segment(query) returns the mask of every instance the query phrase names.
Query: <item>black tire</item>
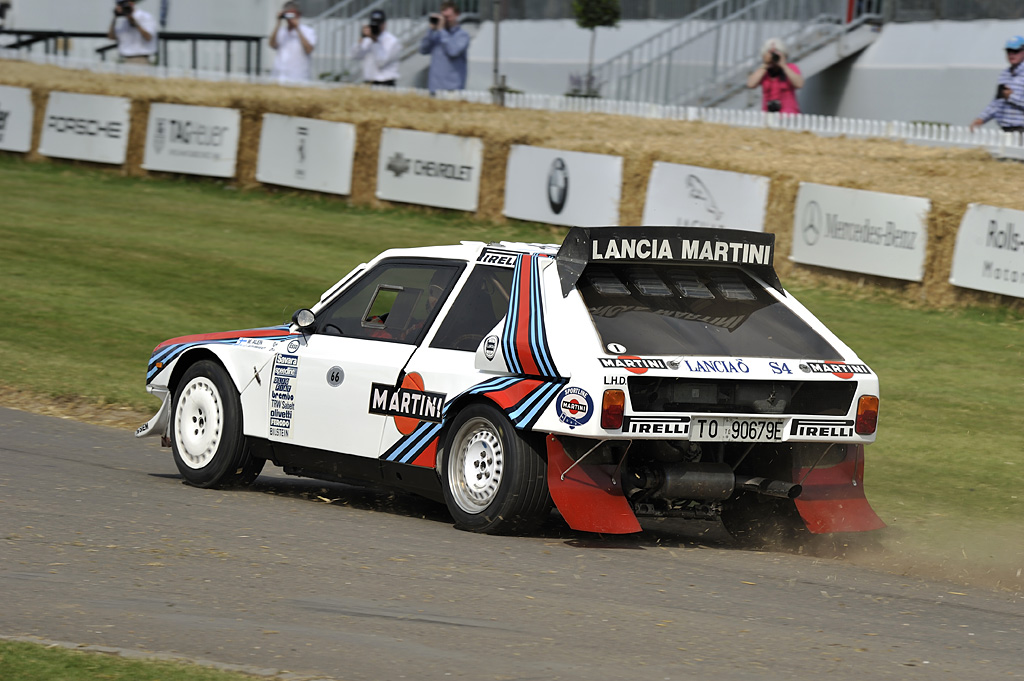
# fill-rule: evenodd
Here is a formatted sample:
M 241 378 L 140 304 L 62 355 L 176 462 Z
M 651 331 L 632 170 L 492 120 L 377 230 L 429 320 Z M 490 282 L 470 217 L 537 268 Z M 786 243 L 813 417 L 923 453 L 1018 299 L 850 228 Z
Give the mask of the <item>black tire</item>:
M 536 529 L 546 520 L 552 507 L 546 479 L 546 462 L 538 448 L 518 433 L 502 412 L 488 405 L 474 404 L 461 411 L 450 427 L 442 456 L 441 471 L 443 493 L 447 506 L 459 529 L 488 534 L 522 534 Z
M 251 457 L 242 428 L 242 413 L 239 395 L 227 372 L 217 363 L 203 359 L 190 366 L 180 380 L 174 396 L 171 429 L 172 450 L 176 466 L 187 483 L 200 488 L 217 488 L 249 485 L 257 478 L 265 463 L 264 459 Z
M 723 504 L 721 519 L 725 528 L 737 542 L 743 545 L 758 547 L 765 546 L 790 549 L 800 546 L 809 536 L 806 526 L 799 514 L 792 500 L 763 497 L 750 493 L 743 493 L 737 498 Z

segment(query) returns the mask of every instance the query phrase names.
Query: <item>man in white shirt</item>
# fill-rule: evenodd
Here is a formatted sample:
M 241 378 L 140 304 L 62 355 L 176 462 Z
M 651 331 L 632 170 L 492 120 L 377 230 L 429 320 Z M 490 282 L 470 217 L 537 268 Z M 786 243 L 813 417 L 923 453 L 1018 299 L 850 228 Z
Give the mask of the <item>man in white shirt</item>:
M 311 55 L 316 44 L 315 31 L 310 27 L 300 23 L 301 13 L 297 2 L 286 2 L 278 16 L 278 20 L 269 38 L 269 46 L 277 51 L 273 67 L 273 75 L 283 82 L 292 81 L 307 81 L 311 79 Z
M 118 0 L 115 6 L 113 19 L 108 30 L 108 38 L 117 41 L 118 49 L 122 62 L 136 64 L 148 64 L 157 51 L 158 39 L 157 22 L 152 15 L 135 7 L 135 0 Z
M 353 50 L 353 59 L 362 61 L 364 83 L 372 85 L 395 86 L 399 75 L 399 61 L 402 44 L 386 27 L 386 14 L 379 9 L 370 13 L 369 24 L 362 27 L 362 37 Z

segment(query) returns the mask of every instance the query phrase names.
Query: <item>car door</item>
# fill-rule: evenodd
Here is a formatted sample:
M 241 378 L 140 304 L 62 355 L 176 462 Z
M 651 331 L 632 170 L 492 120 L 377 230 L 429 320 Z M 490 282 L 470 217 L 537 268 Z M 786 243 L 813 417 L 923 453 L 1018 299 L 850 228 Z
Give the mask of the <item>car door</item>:
M 457 278 L 464 263 L 434 260 L 393 259 L 383 261 L 360 277 L 317 313 L 314 327 L 293 353 L 276 355 L 272 372 L 270 440 L 304 447 L 374 458 L 378 456 L 382 432 L 388 418 L 406 413 L 414 414 L 429 406 L 425 396 L 410 400 L 410 394 L 399 394 L 399 377 Z

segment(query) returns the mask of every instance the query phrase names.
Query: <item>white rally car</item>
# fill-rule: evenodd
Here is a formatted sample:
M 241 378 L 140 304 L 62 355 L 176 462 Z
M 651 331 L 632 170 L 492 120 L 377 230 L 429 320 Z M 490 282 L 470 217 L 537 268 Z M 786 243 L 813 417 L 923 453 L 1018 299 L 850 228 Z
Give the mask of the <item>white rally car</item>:
M 268 459 L 291 475 L 407 490 L 445 503 L 459 528 L 492 533 L 527 532 L 548 518 L 553 503 L 570 528 L 615 534 L 640 531 L 639 517 L 721 518 L 734 533 L 777 520 L 786 527 L 817 533 L 871 530 L 882 526 L 863 493 L 863 446 L 874 441 L 878 409 L 878 376 L 780 285 L 773 267 L 774 235 L 751 232 L 667 227 L 572 228 L 562 245 L 482 243 L 390 250 L 350 272 L 309 309 L 298 310 L 289 325 L 175 338 L 156 346 L 148 367 L 147 390 L 164 400 L 157 414 L 135 434 L 163 436 L 185 481 L 200 488 L 245 485 L 254 481 Z

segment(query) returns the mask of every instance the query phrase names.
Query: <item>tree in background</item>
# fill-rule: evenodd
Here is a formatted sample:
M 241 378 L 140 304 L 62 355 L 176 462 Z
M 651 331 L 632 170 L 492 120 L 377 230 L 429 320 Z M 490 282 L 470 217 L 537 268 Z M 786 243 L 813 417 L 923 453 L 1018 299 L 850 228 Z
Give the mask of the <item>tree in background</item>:
M 599 84 L 594 82 L 593 67 L 596 36 L 596 27 L 613 27 L 617 26 L 621 16 L 620 0 L 572 0 L 572 9 L 578 26 L 591 31 L 591 37 L 586 82 L 582 84 L 571 82 L 571 88 L 572 94 L 594 97 L 599 96 Z

